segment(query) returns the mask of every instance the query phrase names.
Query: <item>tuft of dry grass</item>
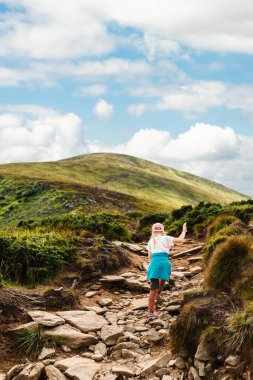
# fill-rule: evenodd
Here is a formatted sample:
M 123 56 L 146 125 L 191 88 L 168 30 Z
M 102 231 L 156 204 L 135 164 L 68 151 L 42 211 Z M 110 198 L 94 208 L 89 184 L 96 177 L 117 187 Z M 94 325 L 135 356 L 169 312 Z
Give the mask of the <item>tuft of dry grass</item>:
M 215 250 L 209 262 L 205 272 L 205 284 L 208 289 L 218 291 L 228 291 L 232 289 L 236 281 L 240 279 L 242 275 L 242 269 L 245 265 L 249 259 L 249 255 L 251 243 L 247 235 L 240 235 L 242 236 L 232 237 L 228 238 L 228 240 L 218 246 Z

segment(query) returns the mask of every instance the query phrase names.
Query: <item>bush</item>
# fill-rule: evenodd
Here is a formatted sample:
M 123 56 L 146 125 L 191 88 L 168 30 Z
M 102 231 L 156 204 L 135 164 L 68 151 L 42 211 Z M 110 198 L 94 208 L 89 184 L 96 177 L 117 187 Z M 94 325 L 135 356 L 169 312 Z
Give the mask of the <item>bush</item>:
M 231 348 L 234 352 L 239 351 L 237 350 L 243 349 L 247 354 L 249 350 L 253 348 L 253 303 L 242 311 L 234 313 L 230 316 L 229 321 L 227 328 L 227 332 L 229 336 L 228 341 Z
M 0 271 L 0 288 L 3 288 L 4 286 L 4 281 L 2 273 Z
M 208 306 L 207 306 L 200 301 L 194 300 L 184 305 L 184 306 L 179 316 L 175 322 L 171 325 L 170 334 L 171 342 L 173 351 L 179 352 L 181 348 L 189 350 L 190 353 L 195 353 L 202 332 L 209 324 L 210 311 Z
M 88 215 L 88 216 L 83 214 L 79 215 L 70 215 L 47 217 L 40 221 L 35 221 L 31 224 L 26 222 L 25 226 L 30 228 L 41 227 L 47 227 L 56 229 L 61 230 L 71 230 L 79 233 L 83 230 L 85 230 L 99 235 L 103 235 L 106 239 L 113 240 L 121 240 L 128 241 L 131 235 L 129 230 L 125 224 L 121 221 L 124 219 L 120 214 L 103 213 L 100 214 Z M 21 226 L 24 227 L 24 221 Z
M 35 284 L 44 282 L 50 278 L 54 277 L 67 261 L 74 259 L 78 240 L 71 235 L 65 234 L 61 234 L 54 232 L 43 234 L 37 231 L 22 231 L 18 230 L 6 231 L 0 230 L 0 266 L 3 277 L 7 280 L 22 284 Z
M 164 223 L 167 218 L 168 218 L 169 214 L 167 213 L 160 213 L 156 214 L 153 214 L 147 215 L 140 220 L 139 226 L 139 230 L 141 230 L 147 227 L 149 228 L 149 231 L 151 231 L 151 228 L 152 224 L 159 222 L 160 223 Z
M 231 225 L 234 221 L 235 223 L 236 219 L 235 216 L 229 215 L 221 215 L 217 217 L 213 222 L 207 229 L 207 239 L 210 239 L 212 236 L 225 227 Z
M 55 346 L 55 342 L 51 339 L 44 336 L 42 327 L 41 326 L 37 326 L 30 330 L 28 329 L 23 329 L 19 330 L 14 333 L 14 339 L 13 348 L 18 351 L 18 354 L 28 356 L 34 356 L 39 353 L 43 346 Z
M 241 270 L 249 253 L 250 247 L 249 241 L 246 236 L 240 236 L 238 237 L 232 237 L 222 244 L 217 247 L 212 256 L 206 269 L 205 274 L 205 283 L 207 287 L 214 290 L 223 291 L 227 291 L 231 289 L 235 283 L 239 276 L 241 276 Z

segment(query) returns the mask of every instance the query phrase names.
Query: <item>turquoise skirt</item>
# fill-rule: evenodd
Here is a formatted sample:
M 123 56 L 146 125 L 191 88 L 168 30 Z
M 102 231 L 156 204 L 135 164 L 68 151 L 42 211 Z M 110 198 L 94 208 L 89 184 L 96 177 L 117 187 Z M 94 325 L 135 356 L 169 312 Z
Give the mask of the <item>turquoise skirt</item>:
M 170 277 L 171 269 L 171 264 L 169 260 L 169 257 L 167 252 L 154 252 L 151 257 L 151 261 L 149 265 L 147 275 L 147 279 L 150 280 L 153 278 L 158 279 L 169 281 Z

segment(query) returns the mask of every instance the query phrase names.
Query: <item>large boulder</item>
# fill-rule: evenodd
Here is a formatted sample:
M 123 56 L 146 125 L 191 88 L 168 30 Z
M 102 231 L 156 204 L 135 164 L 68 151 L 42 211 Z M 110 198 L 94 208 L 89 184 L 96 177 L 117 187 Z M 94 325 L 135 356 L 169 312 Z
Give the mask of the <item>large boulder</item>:
M 65 323 L 64 319 L 54 314 L 43 311 L 37 310 L 31 310 L 33 311 L 29 311 L 28 314 L 32 319 L 33 321 L 38 323 L 41 325 L 49 327 L 52 327 L 64 324 Z
M 88 346 L 97 343 L 97 339 L 92 335 L 83 333 L 79 330 L 67 324 L 65 324 L 51 329 L 45 330 L 44 335 L 47 337 L 51 337 L 55 338 L 59 340 L 61 344 L 67 345 L 69 347 L 73 349 L 76 349 L 82 346 Z
M 92 331 L 96 331 L 101 330 L 102 327 L 107 323 L 106 319 L 101 316 L 96 314 L 95 311 L 88 311 L 74 310 L 72 311 L 65 311 L 57 312 L 58 317 L 59 316 L 68 323 L 73 326 L 77 328 L 84 333 Z

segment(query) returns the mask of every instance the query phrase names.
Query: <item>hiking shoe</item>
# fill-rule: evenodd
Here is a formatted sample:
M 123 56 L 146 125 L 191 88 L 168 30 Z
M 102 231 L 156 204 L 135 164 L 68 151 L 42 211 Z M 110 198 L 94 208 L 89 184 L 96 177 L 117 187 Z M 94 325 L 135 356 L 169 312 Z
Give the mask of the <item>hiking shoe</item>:
M 156 314 L 154 313 L 148 313 L 147 316 L 147 318 L 156 318 Z

